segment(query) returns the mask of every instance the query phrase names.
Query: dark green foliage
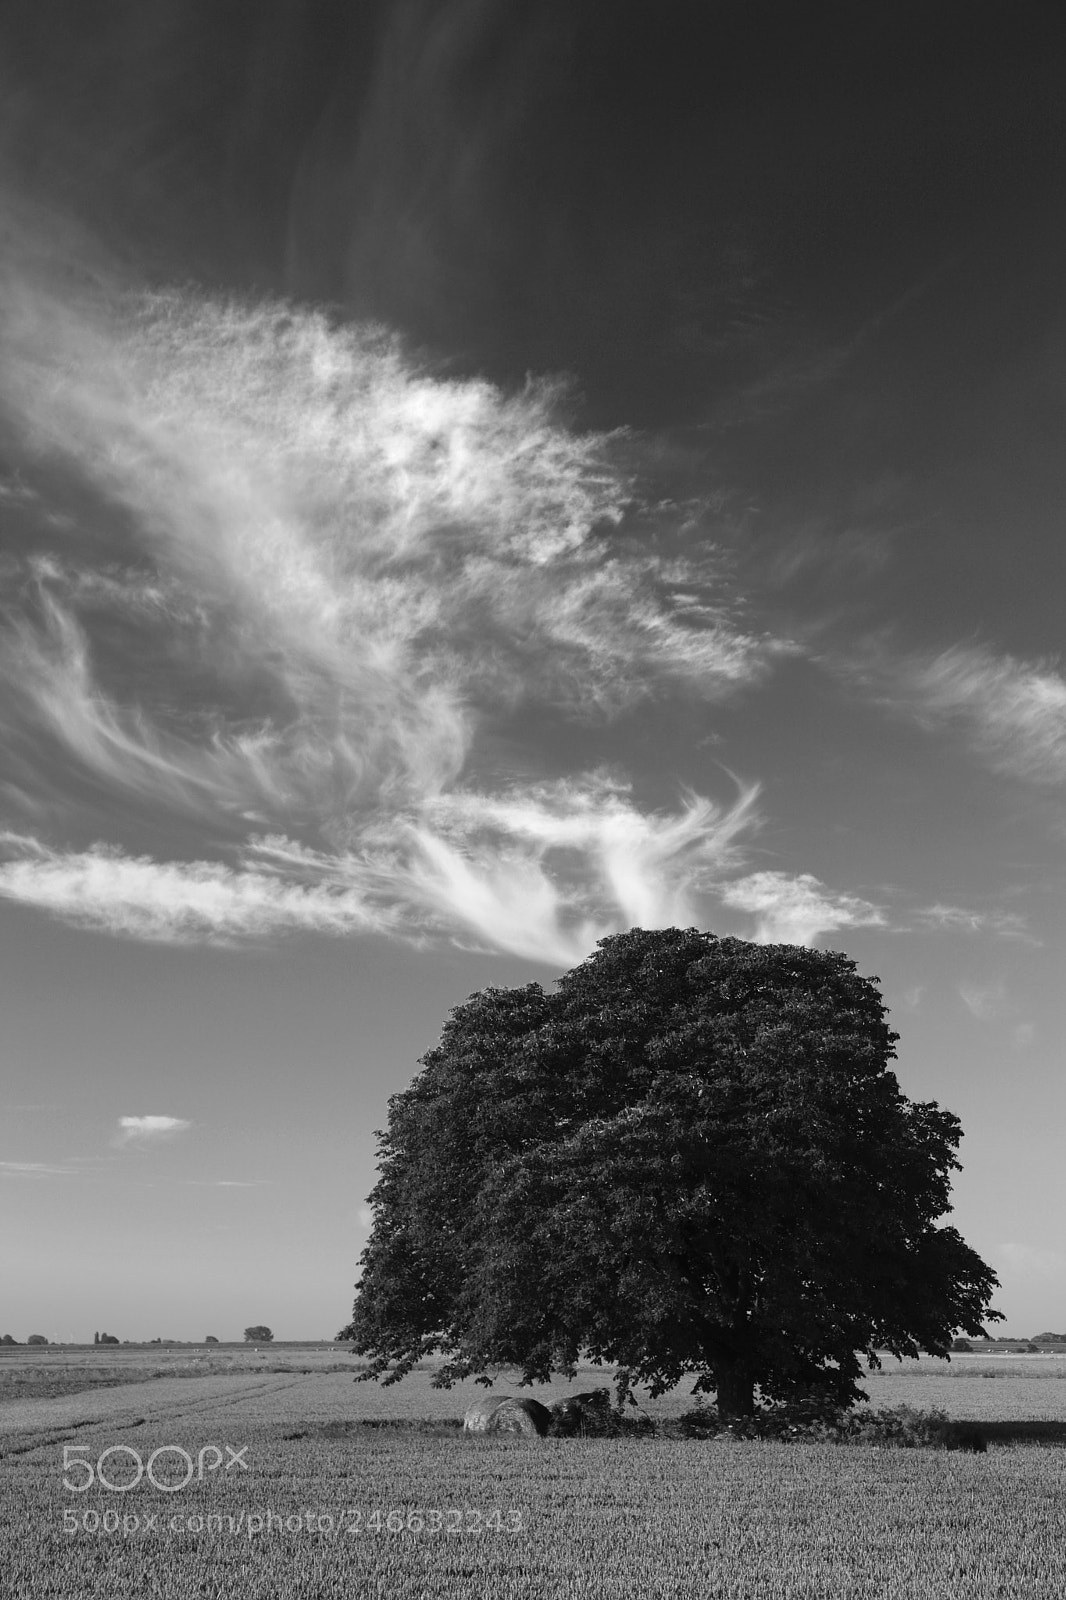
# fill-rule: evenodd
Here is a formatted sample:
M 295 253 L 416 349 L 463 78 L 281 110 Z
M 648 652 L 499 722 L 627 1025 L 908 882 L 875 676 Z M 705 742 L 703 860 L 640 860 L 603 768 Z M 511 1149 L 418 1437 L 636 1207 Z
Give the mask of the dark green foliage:
M 580 1356 L 617 1366 L 620 1398 L 638 1380 L 659 1394 L 694 1374 L 696 1392 L 715 1392 L 723 1415 L 751 1413 L 756 1389 L 770 1403 L 815 1389 L 842 1406 L 859 1397 L 860 1356 L 946 1354 L 957 1328 L 978 1334 L 996 1278 L 954 1229 L 934 1226 L 947 1210 L 960 1123 L 936 1104 L 908 1102 L 889 1068 L 895 1045 L 878 991 L 844 955 L 790 946 L 761 946 L 691 930 L 633 931 L 606 940 L 549 995 L 539 987 L 483 991 L 455 1010 L 410 1089 L 392 1099 L 353 1321 L 343 1332 L 370 1361 L 365 1376 L 395 1381 L 431 1352 L 444 1353 L 440 1384 L 510 1366 L 530 1382 L 573 1371 Z
M 244 1330 L 244 1338 L 246 1342 L 263 1343 L 273 1341 L 273 1334 L 269 1327 L 262 1325 L 255 1325 Z

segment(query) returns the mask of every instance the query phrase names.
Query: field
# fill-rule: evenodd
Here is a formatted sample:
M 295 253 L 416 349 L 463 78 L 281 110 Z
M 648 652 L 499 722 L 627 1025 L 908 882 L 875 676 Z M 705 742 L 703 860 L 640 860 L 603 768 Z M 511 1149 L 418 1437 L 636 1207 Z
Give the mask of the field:
M 889 1364 L 868 1383 L 873 1406 L 936 1407 L 986 1425 L 988 1454 L 719 1440 L 538 1440 L 464 1437 L 457 1424 L 476 1387 L 434 1390 L 425 1371 L 390 1389 L 352 1382 L 350 1361 L 328 1346 L 229 1348 L 8 1351 L 0 1362 L 0 1544 L 4 1593 L 14 1598 L 238 1600 L 546 1597 L 706 1596 L 734 1600 L 874 1600 L 1066 1595 L 1066 1380 L 1066 1359 L 1042 1356 Z M 536 1394 L 546 1400 L 604 1381 L 590 1369 Z M 653 1415 L 677 1414 L 692 1402 L 678 1393 L 646 1406 Z

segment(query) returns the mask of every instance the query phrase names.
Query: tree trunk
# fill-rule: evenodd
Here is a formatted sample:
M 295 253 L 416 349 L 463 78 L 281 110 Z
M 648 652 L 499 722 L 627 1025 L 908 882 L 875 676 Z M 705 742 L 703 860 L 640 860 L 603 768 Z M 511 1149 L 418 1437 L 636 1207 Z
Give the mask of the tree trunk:
M 716 1399 L 719 1416 L 725 1419 L 748 1417 L 754 1414 L 754 1383 L 745 1364 L 739 1361 L 718 1363 L 715 1370 L 716 1384 Z

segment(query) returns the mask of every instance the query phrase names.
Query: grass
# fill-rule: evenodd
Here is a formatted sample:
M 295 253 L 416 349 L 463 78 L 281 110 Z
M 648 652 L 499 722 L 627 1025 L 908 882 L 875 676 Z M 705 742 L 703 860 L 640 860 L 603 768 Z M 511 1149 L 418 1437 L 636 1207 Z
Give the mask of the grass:
M 1066 1386 L 1019 1377 L 999 1382 L 929 1370 L 872 1377 L 875 1405 L 913 1404 L 907 1386 L 926 1386 L 925 1408 L 944 1382 L 957 1398 L 951 1416 L 980 1414 L 991 1443 L 987 1455 L 723 1439 L 541 1440 L 465 1436 L 456 1426 L 473 1387 L 433 1391 L 428 1371 L 386 1390 L 319 1368 L 311 1357 L 278 1373 L 247 1362 L 188 1378 L 158 1378 L 44 1400 L 0 1403 L 0 1535 L 5 1593 L 15 1600 L 130 1600 L 139 1594 L 178 1600 L 352 1599 L 476 1600 L 518 1597 L 708 1596 L 710 1600 L 990 1600 L 994 1597 L 1061 1597 L 1066 1591 L 1062 1507 L 1066 1500 L 1066 1452 L 1056 1442 L 1066 1430 Z M 172 1494 L 143 1481 L 126 1493 L 63 1488 L 63 1446 L 77 1446 L 91 1463 L 108 1447 L 125 1443 L 147 1457 L 157 1446 L 179 1444 L 191 1453 L 223 1443 L 247 1447 L 248 1470 L 218 1470 Z M 407 1531 L 407 1516 L 436 1507 L 461 1512 L 464 1530 L 482 1513 L 482 1532 Z M 64 1533 L 63 1512 L 79 1518 L 138 1517 L 124 1532 L 83 1525 Z M 540 1397 L 596 1387 L 603 1375 L 591 1369 Z M 1020 1387 L 1039 1397 L 1040 1420 L 1015 1414 Z M 675 1418 L 693 1402 L 675 1393 L 648 1410 Z M 503 1513 L 500 1532 L 484 1523 L 493 1508 Z M 375 1508 L 387 1519 L 381 1530 L 365 1525 Z M 507 1532 L 511 1512 L 521 1512 L 520 1531 Z M 406 1526 L 388 1531 L 389 1510 Z M 1058 1425 L 1059 1434 L 1018 1433 Z

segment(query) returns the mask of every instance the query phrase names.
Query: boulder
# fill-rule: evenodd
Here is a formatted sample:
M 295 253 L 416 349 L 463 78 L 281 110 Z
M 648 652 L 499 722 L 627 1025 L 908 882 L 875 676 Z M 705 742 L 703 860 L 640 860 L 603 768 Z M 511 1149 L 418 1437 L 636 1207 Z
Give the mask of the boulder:
M 546 1433 L 552 1415 L 545 1406 L 533 1399 L 490 1394 L 472 1403 L 464 1416 L 464 1431 L 475 1433 L 514 1433 L 529 1436 L 540 1436 Z
M 554 1435 L 565 1437 L 587 1434 L 604 1435 L 611 1431 L 611 1407 L 609 1389 L 601 1388 L 569 1396 L 555 1403 L 551 1409 L 551 1430 Z

